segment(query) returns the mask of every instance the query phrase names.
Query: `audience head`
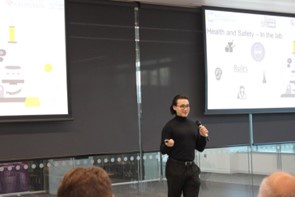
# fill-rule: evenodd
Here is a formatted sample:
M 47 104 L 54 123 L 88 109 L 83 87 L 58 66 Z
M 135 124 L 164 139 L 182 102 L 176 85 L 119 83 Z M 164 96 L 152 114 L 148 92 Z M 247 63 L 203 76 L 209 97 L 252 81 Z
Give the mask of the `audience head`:
M 292 175 L 286 172 L 275 172 L 270 175 L 264 178 L 261 183 L 259 188 L 258 197 L 295 197 L 295 177 Z
M 110 178 L 104 169 L 100 167 L 92 167 L 86 168 L 78 167 L 69 170 L 64 176 L 58 188 L 57 197 L 113 197 L 111 182 Z

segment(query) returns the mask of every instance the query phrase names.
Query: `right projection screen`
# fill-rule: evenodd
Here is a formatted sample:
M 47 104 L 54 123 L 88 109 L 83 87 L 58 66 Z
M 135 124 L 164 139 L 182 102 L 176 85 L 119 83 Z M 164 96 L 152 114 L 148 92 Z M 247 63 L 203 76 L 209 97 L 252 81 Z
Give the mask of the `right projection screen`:
M 239 10 L 211 7 L 203 7 L 204 36 L 206 83 L 206 100 L 205 114 L 212 114 L 261 113 L 270 113 L 295 112 L 295 15 L 289 14 L 251 11 L 247 10 Z

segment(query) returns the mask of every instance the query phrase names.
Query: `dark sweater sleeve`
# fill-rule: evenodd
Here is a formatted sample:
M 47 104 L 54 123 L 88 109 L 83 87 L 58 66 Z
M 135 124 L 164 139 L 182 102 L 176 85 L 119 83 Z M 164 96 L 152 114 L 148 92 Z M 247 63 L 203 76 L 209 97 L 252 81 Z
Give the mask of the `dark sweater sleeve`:
M 207 143 L 207 138 L 202 136 L 199 134 L 198 135 L 196 141 L 196 147 L 195 149 L 201 152 L 204 151 L 205 148 Z
M 168 124 L 166 124 L 162 130 L 161 140 L 160 147 L 160 152 L 163 154 L 169 154 L 169 153 L 172 148 L 166 146 L 164 142 L 165 139 L 170 139 L 172 138 L 171 129 L 170 130 Z

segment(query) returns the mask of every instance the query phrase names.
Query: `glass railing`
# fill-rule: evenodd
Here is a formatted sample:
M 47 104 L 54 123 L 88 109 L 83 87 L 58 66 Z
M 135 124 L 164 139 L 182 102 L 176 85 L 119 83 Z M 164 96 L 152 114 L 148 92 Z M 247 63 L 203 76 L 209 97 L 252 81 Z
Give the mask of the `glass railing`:
M 101 155 L 41 160 L 19 161 L 0 163 L 0 196 L 36 195 L 45 194 L 49 196 L 55 196 L 60 182 L 64 174 L 70 169 L 74 167 L 80 167 L 99 166 L 105 169 L 108 173 L 112 181 L 114 192 L 116 197 L 125 196 L 165 196 L 166 190 L 165 168 L 167 159 L 167 155 L 162 155 L 158 152 L 143 153 L 141 158 L 139 153 L 132 153 L 109 155 Z M 277 144 L 218 148 L 206 149 L 203 153 L 196 152 L 196 157 L 195 161 L 200 167 L 202 171 L 201 176 L 202 184 L 200 192 L 202 196 L 215 196 L 216 190 L 223 191 L 217 196 L 233 196 L 237 193 L 241 196 L 256 196 L 260 182 L 267 175 L 275 171 L 282 170 L 295 174 L 295 143 L 285 143 L 283 144 Z

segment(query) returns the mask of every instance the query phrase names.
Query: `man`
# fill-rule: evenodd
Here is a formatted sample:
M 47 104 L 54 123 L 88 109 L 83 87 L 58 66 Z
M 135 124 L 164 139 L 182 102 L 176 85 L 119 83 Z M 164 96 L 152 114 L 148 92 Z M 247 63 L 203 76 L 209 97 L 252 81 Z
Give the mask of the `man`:
M 57 193 L 57 197 L 113 197 L 111 182 L 109 177 L 105 170 L 99 167 L 93 167 L 85 168 L 80 167 L 74 168 L 69 170 L 64 176 L 60 185 Z
M 261 183 L 259 188 L 258 197 L 295 197 L 295 177 L 292 175 L 286 172 L 274 172 L 269 176 L 265 177 Z
M 160 150 L 162 154 L 168 154 L 169 158 L 166 164 L 166 175 L 168 187 L 168 197 L 180 197 L 182 193 L 184 197 L 198 197 L 200 185 L 200 169 L 194 162 L 195 154 L 195 150 L 202 151 L 205 149 L 208 133 L 207 128 L 201 124 L 197 124 L 188 118 L 190 110 L 189 100 L 186 96 L 176 95 L 173 99 L 170 108 L 171 114 L 176 116 L 174 118 L 167 122 L 162 131 Z

